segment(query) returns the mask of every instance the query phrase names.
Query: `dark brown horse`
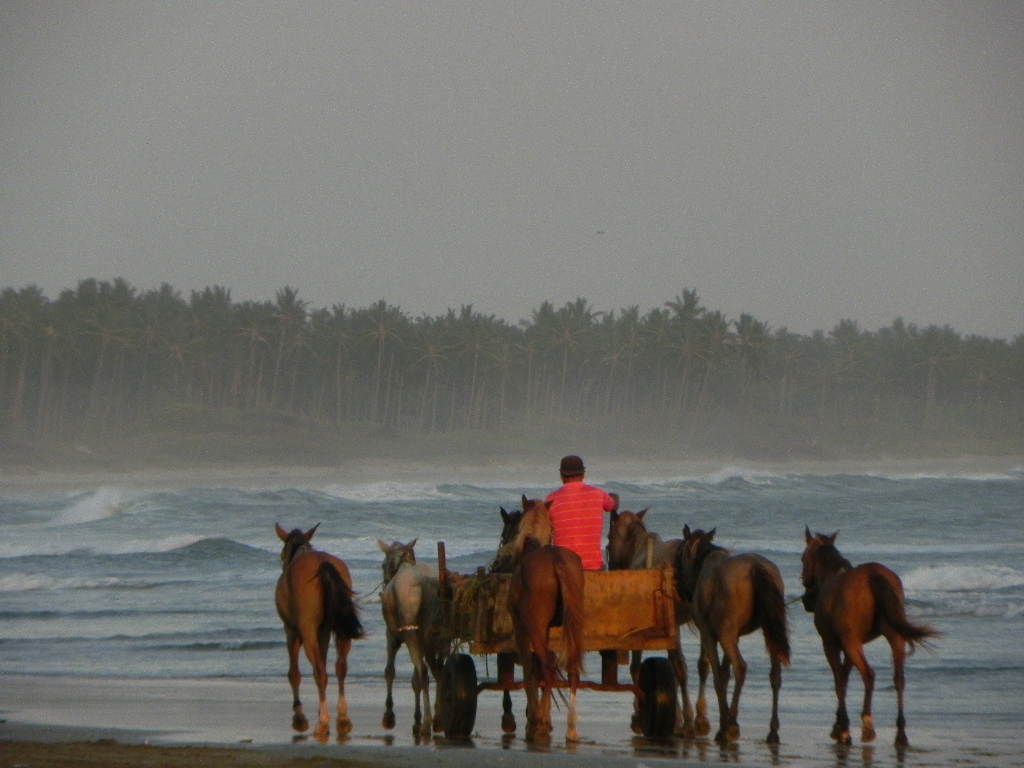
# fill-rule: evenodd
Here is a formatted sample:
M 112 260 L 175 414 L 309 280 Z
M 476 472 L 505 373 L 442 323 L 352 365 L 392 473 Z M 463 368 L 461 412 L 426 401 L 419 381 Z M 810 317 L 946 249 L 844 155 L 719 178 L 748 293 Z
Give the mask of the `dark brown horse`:
M 352 640 L 362 637 L 363 631 L 353 599 L 352 583 L 348 568 L 343 561 L 327 553 L 315 551 L 309 543 L 319 525 L 305 532 L 298 529 L 287 532 L 278 524 L 274 529 L 284 545 L 281 556 L 283 571 L 277 583 L 275 596 L 276 608 L 284 626 L 289 657 L 289 680 L 293 694 L 293 728 L 300 733 L 309 728 L 299 697 L 301 677 L 298 662 L 299 648 L 304 647 L 307 658 L 312 666 L 319 697 L 318 723 L 314 732 L 318 739 L 325 740 L 329 734 L 329 718 L 326 695 L 328 677 L 326 665 L 331 635 L 335 638 L 337 658 L 335 669 L 339 690 L 337 725 L 339 738 L 349 733 L 352 727 L 348 714 L 344 686 L 347 669 L 347 659 Z
M 761 628 L 770 661 L 769 679 L 772 690 L 772 712 L 767 743 L 779 744 L 778 696 L 781 685 L 781 666 L 790 664 L 790 651 L 783 581 L 777 567 L 767 559 L 755 554 L 734 554 L 712 543 L 715 531 L 690 530 L 686 525 L 677 561 L 677 586 L 682 596 L 691 598 L 693 616 L 701 637 L 702 659 L 699 665 L 700 683 L 697 706 L 698 715 L 705 710 L 705 682 L 708 664 L 712 672 L 719 705 L 720 728 L 714 739 L 721 743 L 739 738 L 738 707 L 747 667 L 739 649 L 739 638 Z M 732 702 L 727 701 L 730 670 L 734 679 Z M 719 662 L 718 645 L 725 657 Z
M 864 644 L 882 636 L 889 642 L 892 653 L 897 700 L 896 747 L 907 746 L 903 700 L 905 679 L 904 667 L 908 644 L 912 652 L 917 644 L 942 634 L 928 626 L 912 624 L 907 619 L 904 606 L 905 598 L 901 580 L 892 570 L 878 563 L 865 563 L 855 567 L 842 556 L 834 544 L 837 535 L 812 534 L 805 526 L 806 547 L 802 557 L 803 604 L 806 610 L 814 614 L 814 623 L 821 638 L 825 655 L 833 674 L 838 706 L 831 737 L 842 744 L 851 744 L 850 723 L 845 700 L 851 667 L 857 667 L 864 685 L 864 699 L 862 713 L 862 742 L 872 742 L 876 736 L 871 713 L 871 706 L 875 675 L 865 656 Z
M 657 534 L 648 530 L 643 520 L 648 509 L 635 513 L 628 511 L 611 513 L 607 552 L 609 570 L 635 570 L 653 568 L 674 567 L 678 550 L 682 543 L 681 539 L 665 541 Z M 687 689 L 687 668 L 681 645 L 667 652 L 682 695 L 682 721 L 677 723 L 677 733 L 685 738 L 708 734 L 709 728 L 706 716 L 695 727 L 693 711 Z M 681 626 L 692 621 L 689 603 L 680 599 L 678 595 L 675 608 L 677 624 Z M 638 683 L 642 651 L 632 651 L 630 670 L 634 683 Z M 639 732 L 639 717 L 634 713 L 633 730 Z
M 570 692 L 568 708 L 566 742 L 578 742 L 576 706 L 577 687 L 583 667 L 583 612 L 584 572 L 581 558 L 569 550 L 541 542 L 527 534 L 516 539 L 521 545 L 509 589 L 508 608 L 510 612 L 527 694 L 526 740 L 548 739 L 551 732 L 551 697 L 556 675 L 556 663 L 549 646 L 549 629 L 561 622 L 563 643 L 562 663 L 568 676 Z M 539 517 L 547 517 L 549 504 L 523 498 L 524 516 L 519 531 L 546 529 Z M 543 692 L 538 699 L 538 688 L 543 677 Z M 539 675 L 534 659 L 539 662 Z

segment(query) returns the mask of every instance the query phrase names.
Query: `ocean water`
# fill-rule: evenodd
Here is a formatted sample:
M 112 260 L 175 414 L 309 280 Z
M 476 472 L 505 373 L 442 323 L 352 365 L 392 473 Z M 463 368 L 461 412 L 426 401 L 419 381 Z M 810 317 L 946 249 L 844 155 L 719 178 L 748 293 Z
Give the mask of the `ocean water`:
M 381 559 L 376 540 L 417 540 L 420 560 L 436 561 L 437 541 L 445 541 L 450 569 L 469 574 L 492 559 L 500 530 L 499 507 L 515 508 L 522 493 L 532 497 L 551 490 L 542 476 L 534 487 L 414 482 L 345 484 L 260 490 L 196 487 L 174 492 L 98 487 L 72 493 L 0 495 L 0 674 L 142 679 L 221 678 L 280 682 L 282 702 L 287 701 L 285 640 L 272 600 L 280 568 L 275 522 L 288 529 L 321 524 L 313 544 L 344 559 L 352 571 L 367 634 L 350 655 L 350 678 L 383 687 L 384 633 L 378 598 Z M 651 508 L 645 521 L 666 539 L 680 536 L 683 525 L 717 529 L 716 541 L 734 550 L 759 552 L 779 564 L 790 601 L 802 594 L 799 576 L 805 524 L 815 531 L 840 533 L 836 545 L 851 562 L 881 561 L 903 577 L 911 618 L 934 625 L 945 635 L 908 660 L 906 705 L 912 742 L 917 728 L 940 733 L 954 722 L 973 738 L 1019 733 L 1024 721 L 1024 470 L 981 476 L 903 476 L 876 474 L 769 474 L 726 468 L 701 477 L 650 477 L 643 474 L 600 485 L 621 495 L 623 509 Z M 809 614 L 796 602 L 789 606 L 794 665 L 785 671 L 781 704 L 784 740 L 787 724 L 829 728 L 835 707 L 831 677 Z M 766 727 L 769 703 L 766 659 L 759 635 L 746 639 L 742 647 L 750 665 L 740 721 Z M 878 640 L 868 654 L 876 670 L 875 721 L 887 740 L 895 708 L 888 647 Z M 581 723 L 588 714 L 622 721 L 622 738 L 628 738 L 628 703 L 622 694 L 581 693 Z M 849 696 L 851 714 L 860 710 L 861 685 L 854 671 Z M 479 676 L 494 675 L 493 659 L 477 659 Z M 684 629 L 684 650 L 693 661 L 697 640 Z M 410 669 L 404 650 L 399 658 L 399 677 L 409 678 Z M 499 732 L 498 723 L 477 723 L 478 730 Z M 595 656 L 587 668 L 600 670 Z

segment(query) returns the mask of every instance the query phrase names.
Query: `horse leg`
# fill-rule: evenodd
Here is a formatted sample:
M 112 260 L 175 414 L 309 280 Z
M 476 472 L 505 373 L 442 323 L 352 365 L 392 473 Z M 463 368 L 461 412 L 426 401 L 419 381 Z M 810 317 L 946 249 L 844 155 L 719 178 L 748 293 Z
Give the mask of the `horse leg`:
M 779 732 L 780 723 L 778 713 L 778 703 L 782 679 L 781 666 L 781 661 L 776 655 L 770 655 L 770 670 L 769 679 L 772 691 L 772 713 L 770 723 L 770 730 L 766 742 L 771 745 L 777 745 L 780 743 Z
M 871 743 L 876 736 L 871 713 L 875 674 L 872 668 L 868 665 L 863 645 L 858 645 L 852 648 L 847 648 L 845 652 L 846 658 L 844 665 L 844 673 L 848 677 L 851 666 L 855 666 L 860 674 L 864 687 L 864 697 L 861 715 L 862 725 L 861 741 L 865 743 Z
M 325 740 L 329 734 L 329 725 L 330 721 L 326 699 L 327 679 L 326 661 L 330 637 L 329 631 L 314 631 L 310 630 L 305 633 L 304 645 L 307 657 L 313 668 L 319 698 L 318 723 L 314 731 L 314 737 L 318 740 Z
M 352 731 L 352 724 L 348 714 L 347 703 L 345 693 L 345 682 L 348 666 L 347 657 L 351 649 L 351 639 L 336 633 L 335 640 L 337 657 L 335 668 L 339 692 L 339 696 L 337 708 L 337 728 L 339 739 Z
M 904 714 L 904 696 L 905 676 L 904 669 L 906 652 L 904 638 L 899 635 L 895 635 L 889 640 L 892 651 L 894 674 L 894 681 L 897 699 L 897 732 L 895 742 L 896 748 L 903 748 L 909 745 L 906 733 L 906 722 Z
M 720 727 L 715 737 L 715 741 L 722 743 L 728 741 L 728 726 L 729 714 L 727 696 L 728 675 L 727 666 L 727 660 L 719 661 L 717 641 L 702 632 L 702 644 L 712 671 L 714 686 L 719 705 Z
M 386 693 L 385 712 L 382 718 L 382 727 L 388 730 L 394 729 L 395 719 L 393 699 L 393 685 L 395 677 L 395 659 L 401 643 L 400 636 L 388 629 L 386 633 L 387 658 L 385 671 Z
M 698 697 L 696 703 L 696 710 L 694 722 L 694 731 L 697 736 L 706 736 L 710 731 L 710 723 L 707 715 L 706 686 L 707 679 L 710 668 L 710 663 L 707 656 L 702 649 L 698 659 L 698 670 L 699 682 Z
M 441 686 L 443 678 L 443 656 L 432 650 L 425 653 L 429 673 L 433 676 L 435 687 L 435 700 L 433 714 L 433 733 L 439 733 L 443 731 L 444 716 L 443 711 L 443 704 L 444 698 L 441 692 Z
M 406 633 L 406 642 L 413 668 L 412 681 L 415 703 L 413 731 L 413 736 L 426 738 L 430 736 L 432 727 L 429 703 L 427 671 L 418 637 L 415 636 L 415 629 Z M 426 713 L 424 714 L 421 708 L 421 696 L 425 704 Z
M 728 714 L 729 718 L 726 734 L 727 739 L 731 741 L 739 740 L 740 730 L 738 723 L 738 712 L 741 693 L 745 680 L 747 665 L 739 650 L 739 637 L 730 637 L 726 640 L 720 640 L 723 650 L 723 677 L 728 681 L 728 670 L 730 666 L 733 672 L 733 690 L 732 699 Z
M 641 667 L 642 651 L 632 651 L 630 656 L 631 661 L 629 670 L 633 685 L 639 687 L 639 672 Z M 634 695 L 634 711 L 631 720 L 631 730 L 636 734 L 642 734 L 642 729 L 640 719 L 640 702 L 638 697 Z
M 301 680 L 301 673 L 298 662 L 298 656 L 301 645 L 301 638 L 297 632 L 286 628 L 286 637 L 289 659 L 288 679 L 293 693 L 293 713 L 292 726 L 295 731 L 301 733 L 308 729 L 308 720 L 304 714 L 299 696 L 299 691 Z
M 836 719 L 831 732 L 830 737 L 839 743 L 848 745 L 853 742 L 849 730 L 849 719 L 846 706 L 846 696 L 849 672 L 852 665 L 848 665 L 838 644 L 834 639 L 823 636 L 823 649 L 828 663 L 832 671 L 837 701 Z
M 693 711 L 687 689 L 687 665 L 682 650 L 678 646 L 668 651 L 668 658 L 672 665 L 681 694 L 682 704 L 681 711 L 677 711 L 676 733 L 684 738 L 691 739 L 695 736 L 693 717 Z M 681 714 L 681 723 L 678 721 Z
M 569 676 L 570 692 L 568 709 L 566 739 L 566 743 L 578 743 L 580 740 L 578 730 L 577 703 L 577 690 L 580 676 L 578 672 L 571 672 Z
M 516 721 L 513 712 L 512 698 L 509 689 L 504 689 L 502 699 L 503 713 L 501 723 L 503 733 L 516 733 Z M 515 658 L 511 654 L 499 653 L 497 661 L 499 682 L 506 685 L 514 683 L 514 676 Z

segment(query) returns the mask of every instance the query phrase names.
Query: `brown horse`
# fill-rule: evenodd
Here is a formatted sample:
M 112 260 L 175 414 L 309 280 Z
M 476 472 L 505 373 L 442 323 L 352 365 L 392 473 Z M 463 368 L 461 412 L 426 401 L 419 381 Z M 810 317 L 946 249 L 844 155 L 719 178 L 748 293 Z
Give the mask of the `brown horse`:
M 528 499 L 523 496 L 524 515 L 516 541 L 520 545 L 509 589 L 508 604 L 527 694 L 527 716 L 526 737 L 529 741 L 549 738 L 552 728 L 550 712 L 552 691 L 555 683 L 556 664 L 549 646 L 549 629 L 561 622 L 563 643 L 562 663 L 568 676 L 570 692 L 567 721 L 566 742 L 578 742 L 576 704 L 577 688 L 583 668 L 583 612 L 584 572 L 581 558 L 569 550 L 542 542 L 523 531 L 544 531 L 550 528 L 549 503 Z M 538 699 L 538 688 L 543 677 L 543 693 Z M 535 658 L 539 661 L 540 675 L 536 671 Z M 546 527 L 540 518 L 548 518 Z
M 767 744 L 779 744 L 778 696 L 781 685 L 781 666 L 791 662 L 783 581 L 777 567 L 767 559 L 755 554 L 734 554 L 712 543 L 715 531 L 690 530 L 687 524 L 677 560 L 677 587 L 681 595 L 692 598 L 693 617 L 700 632 L 703 659 L 699 665 L 700 685 L 697 706 L 698 714 L 707 708 L 704 702 L 707 665 L 711 667 L 719 706 L 720 728 L 714 739 L 721 743 L 739 738 L 738 707 L 747 667 L 739 649 L 739 638 L 761 628 L 770 660 L 770 680 L 772 691 L 772 711 Z M 735 681 L 731 706 L 728 701 L 730 667 Z M 724 657 L 719 663 L 718 648 L 720 644 Z
M 275 600 L 278 613 L 284 625 L 289 657 L 289 680 L 293 694 L 293 728 L 299 733 L 309 728 L 299 697 L 301 677 L 298 662 L 299 648 L 304 647 L 307 658 L 312 666 L 319 697 L 318 723 L 314 732 L 318 739 L 325 740 L 329 734 L 329 717 L 326 698 L 328 676 L 326 667 L 331 634 L 335 639 L 337 658 L 335 670 L 339 688 L 337 715 L 338 736 L 342 737 L 351 731 L 344 689 L 348 656 L 352 641 L 364 635 L 353 598 L 352 583 L 348 568 L 343 561 L 327 553 L 315 551 L 309 542 L 320 524 L 305 532 L 295 529 L 288 533 L 277 523 L 274 529 L 284 545 L 281 556 L 283 570 L 276 587 Z
M 843 744 L 851 743 L 850 722 L 845 703 L 849 674 L 853 666 L 857 667 L 863 681 L 862 742 L 872 742 L 876 736 L 871 713 L 871 706 L 875 675 L 865 656 L 864 644 L 882 636 L 888 641 L 892 653 L 897 700 L 896 747 L 908 745 L 903 704 L 906 645 L 913 651 L 915 646 L 941 634 L 929 626 L 911 624 L 906 618 L 903 587 L 900 579 L 892 570 L 878 563 L 865 563 L 855 567 L 840 554 L 834 543 L 837 535 L 814 534 L 805 526 L 806 548 L 802 555 L 802 582 L 806 591 L 802 598 L 805 609 L 814 614 L 814 623 L 821 638 L 825 655 L 833 674 L 838 706 L 831 738 Z
M 611 513 L 607 550 L 609 570 L 636 570 L 650 568 L 674 567 L 678 550 L 682 543 L 681 539 L 665 541 L 656 533 L 647 530 L 644 519 L 648 509 L 635 513 L 628 511 Z M 687 668 L 681 645 L 667 652 L 682 695 L 682 722 L 677 722 L 677 733 L 685 738 L 708 734 L 709 726 L 705 715 L 695 728 L 693 712 L 687 689 Z M 677 593 L 675 610 L 677 623 L 681 626 L 692 621 L 689 603 L 680 599 Z M 642 651 L 632 651 L 630 670 L 634 683 L 638 683 Z M 633 719 L 633 730 L 639 732 L 639 721 L 636 712 Z

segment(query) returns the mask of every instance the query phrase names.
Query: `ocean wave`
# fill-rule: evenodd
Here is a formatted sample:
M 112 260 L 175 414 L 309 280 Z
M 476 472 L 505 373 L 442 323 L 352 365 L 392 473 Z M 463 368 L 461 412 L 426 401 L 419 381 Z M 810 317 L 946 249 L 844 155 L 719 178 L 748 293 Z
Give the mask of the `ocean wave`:
M 998 565 L 980 566 L 945 565 L 919 568 L 901 577 L 907 594 L 933 592 L 991 592 L 1024 586 L 1024 574 L 1013 568 Z
M 147 539 L 141 538 L 115 538 L 103 537 L 91 541 L 84 537 L 60 540 L 25 540 L 0 544 L 0 559 L 38 556 L 47 557 L 79 554 L 90 555 L 128 555 L 162 553 L 184 548 L 208 538 L 200 535 L 179 534 Z
M 84 493 L 73 497 L 71 506 L 61 511 L 53 521 L 53 525 L 77 525 L 114 517 L 126 513 L 129 503 L 140 495 L 125 488 L 115 487 L 102 487 L 94 491 Z
M 155 581 L 140 579 L 126 579 L 118 577 L 84 577 L 60 578 L 38 573 L 23 573 L 19 574 L 10 574 L 0 577 L 0 593 L 16 593 L 38 591 L 97 590 L 147 590 L 170 584 L 185 583 L 178 581 Z

